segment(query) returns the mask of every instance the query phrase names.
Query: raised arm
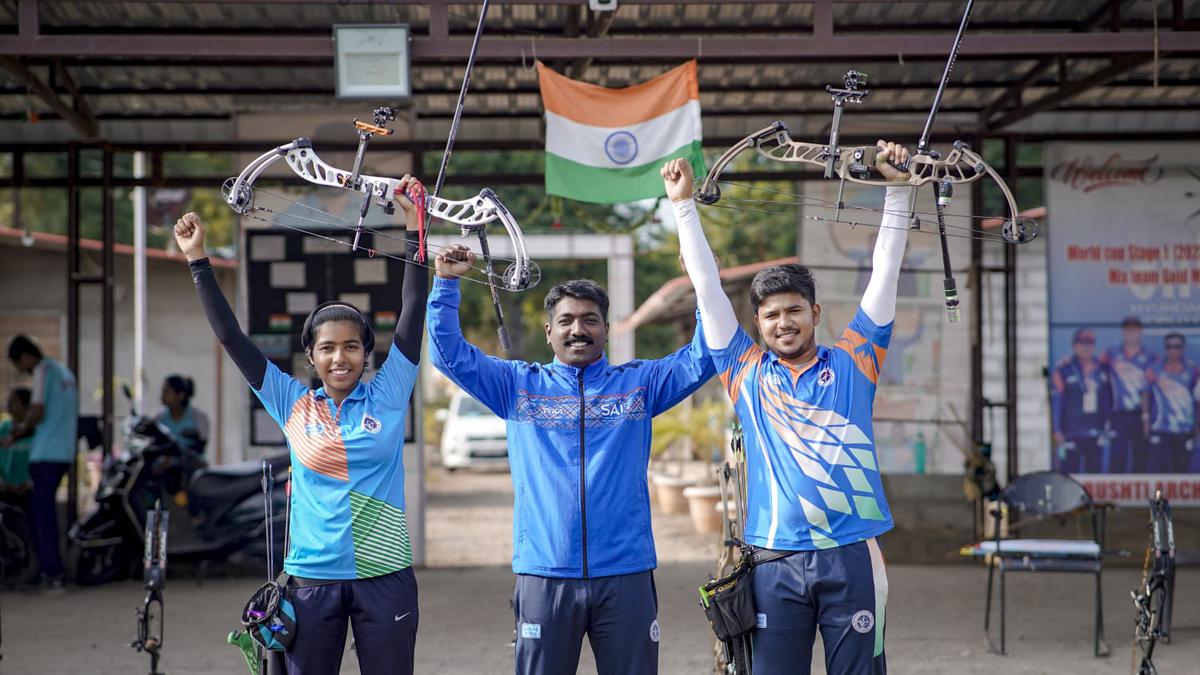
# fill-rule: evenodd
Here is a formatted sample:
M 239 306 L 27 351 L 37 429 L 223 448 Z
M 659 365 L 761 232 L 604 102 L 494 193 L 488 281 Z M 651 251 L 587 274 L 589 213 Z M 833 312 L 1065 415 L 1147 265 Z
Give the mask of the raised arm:
M 397 185 L 397 200 L 404 208 L 406 220 L 406 243 L 405 262 L 402 280 L 401 308 L 393 339 L 394 344 L 412 364 L 419 363 L 426 312 L 426 301 L 429 291 L 428 273 L 425 267 L 415 262 L 417 254 L 424 254 L 420 247 L 419 234 L 419 214 L 416 206 L 409 198 L 410 193 L 424 193 L 424 188 L 416 179 L 406 174 Z
M 908 230 L 908 215 L 912 188 L 904 186 L 887 187 L 884 209 L 885 213 L 881 223 L 872 258 L 872 272 L 861 302 L 862 309 L 876 325 L 886 326 L 895 319 L 898 280 L 906 245 Z M 892 159 L 899 165 L 908 159 L 908 150 L 902 146 L 880 140 L 877 144 L 884 148 L 877 156 L 877 168 L 884 177 L 890 180 L 901 180 L 907 175 L 885 162 Z
M 461 245 L 440 253 L 436 258 L 434 287 L 429 296 L 428 327 L 431 343 L 430 355 L 433 365 L 456 384 L 473 396 L 502 418 L 508 418 L 514 395 L 513 363 L 487 355 L 466 340 L 462 333 L 459 314 L 460 301 L 459 276 L 469 271 L 475 260 L 474 254 Z
M 174 231 L 178 245 L 187 258 L 205 315 L 215 335 L 249 384 L 256 390 L 262 387 L 268 363 L 266 358 L 240 327 L 216 280 L 204 247 L 205 233 L 204 226 L 199 216 L 190 211 L 177 221 Z
M 696 205 L 692 198 L 694 182 L 693 169 L 687 159 L 676 159 L 668 162 L 662 167 L 661 172 L 668 195 L 671 199 L 678 227 L 681 253 L 685 268 L 695 288 L 705 342 L 710 349 L 723 349 L 729 345 L 738 328 L 737 319 L 731 303 L 721 284 L 717 265 L 703 231 Z

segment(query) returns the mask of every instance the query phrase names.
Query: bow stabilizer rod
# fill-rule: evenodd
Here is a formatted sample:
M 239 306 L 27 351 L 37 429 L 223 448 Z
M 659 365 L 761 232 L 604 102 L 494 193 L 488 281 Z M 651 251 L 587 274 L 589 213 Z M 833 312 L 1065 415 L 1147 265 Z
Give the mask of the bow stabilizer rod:
M 938 230 L 942 254 L 944 295 L 948 323 L 957 323 L 960 319 L 959 302 L 955 279 L 951 267 L 949 254 L 944 209 L 950 202 L 953 190 L 952 184 L 942 181 L 933 181 L 935 195 Z M 917 146 L 917 156 L 927 156 L 938 160 L 940 155 L 929 147 L 929 141 L 934 121 L 939 110 L 943 96 L 957 58 L 964 34 L 970 18 L 974 0 L 967 0 L 966 6 L 920 139 Z M 1015 221 L 1019 215 L 1012 212 L 1011 217 Z

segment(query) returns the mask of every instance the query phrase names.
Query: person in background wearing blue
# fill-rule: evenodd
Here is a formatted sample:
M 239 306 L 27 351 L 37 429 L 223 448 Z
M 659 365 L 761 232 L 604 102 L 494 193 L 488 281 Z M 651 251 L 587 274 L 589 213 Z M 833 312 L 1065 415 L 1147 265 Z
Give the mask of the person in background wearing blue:
M 1200 396 L 1200 369 L 1184 355 L 1186 342 L 1183 334 L 1171 333 L 1164 337 L 1164 357 L 1152 364 L 1146 371 L 1149 387 L 1144 399 L 1144 426 L 1149 446 L 1149 473 L 1185 473 L 1199 468 L 1193 460 L 1197 429 L 1197 400 Z
M 1095 357 L 1095 335 L 1091 329 L 1081 328 L 1074 333 L 1072 340 L 1073 355 L 1062 359 L 1052 372 L 1052 426 L 1055 449 L 1055 469 L 1064 472 L 1089 474 L 1102 472 L 1105 465 L 1103 447 L 1106 425 L 1112 406 L 1113 391 L 1109 381 L 1109 372 Z
M 176 441 L 181 447 L 203 455 L 209 436 L 209 421 L 205 414 L 190 404 L 195 392 L 194 379 L 177 374 L 173 374 L 164 379 L 161 391 L 161 402 L 164 406 L 156 416 L 155 421 L 169 430 Z
M 76 455 L 76 436 L 78 421 L 78 396 L 75 376 L 69 369 L 53 359 L 44 355 L 38 346 L 26 335 L 16 335 L 9 344 L 8 357 L 16 368 L 33 376 L 30 405 L 24 419 L 18 420 L 11 435 L 0 440 L 0 446 L 9 447 L 15 439 L 30 438 L 30 474 L 33 485 L 31 505 L 32 531 L 45 586 L 50 590 L 62 590 L 64 569 L 62 561 L 55 494 Z
M 13 441 L 5 448 L 0 448 L 0 498 L 27 509 L 28 494 L 32 486 L 29 469 L 31 439 L 27 437 Z M 28 388 L 16 387 L 10 393 L 7 403 L 7 415 L 0 415 L 0 438 L 11 436 L 14 425 L 17 421 L 26 419 L 32 398 L 32 393 Z
M 1145 473 L 1148 460 L 1145 431 L 1142 418 L 1143 400 L 1147 386 L 1147 370 L 1156 358 L 1142 347 L 1143 332 L 1141 320 L 1132 316 L 1124 319 L 1121 325 L 1122 339 L 1120 344 L 1109 349 L 1101 358 L 1101 362 L 1108 368 L 1113 394 L 1113 406 L 1109 419 L 1110 448 L 1109 463 L 1106 473 Z
M 459 277 L 471 269 L 475 255 L 461 246 L 436 257 L 436 281 L 429 299 L 428 320 L 432 364 L 456 384 L 507 421 L 507 442 L 515 495 L 513 572 L 517 575 L 513 606 L 517 628 L 514 671 L 519 675 L 570 675 L 576 672 L 583 636 L 588 635 L 599 675 L 654 675 L 658 668 L 659 631 L 656 592 L 652 571 L 657 566 L 648 499 L 647 473 L 653 417 L 673 407 L 715 374 L 697 333 L 690 344 L 663 358 L 611 365 L 603 354 L 608 334 L 608 296 L 593 280 L 571 280 L 555 286 L 545 295 L 546 338 L 556 357 L 543 364 L 490 357 L 464 339 L 459 320 Z

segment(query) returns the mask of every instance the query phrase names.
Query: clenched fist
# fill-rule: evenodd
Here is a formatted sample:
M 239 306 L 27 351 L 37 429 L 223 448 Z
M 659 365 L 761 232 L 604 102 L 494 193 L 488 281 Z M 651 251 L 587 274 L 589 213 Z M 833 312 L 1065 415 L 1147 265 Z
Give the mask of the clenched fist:
M 462 276 L 470 272 L 473 268 L 476 258 L 475 254 L 464 245 L 456 245 L 455 247 L 442 250 L 435 258 L 435 272 L 437 277 L 448 279 Z
M 418 230 L 418 213 L 417 208 L 408 194 L 411 190 L 414 196 L 425 193 L 424 185 L 416 178 L 406 173 L 400 180 L 395 190 L 396 201 L 400 204 L 405 214 L 406 230 Z
M 665 163 L 660 172 L 664 180 L 667 196 L 674 202 L 686 201 L 693 198 L 694 184 L 694 172 L 689 160 L 682 158 L 676 158 Z
M 182 252 L 190 262 L 206 257 L 204 244 L 205 236 L 204 226 L 199 216 L 194 212 L 189 212 L 178 219 L 174 227 L 174 232 L 177 244 Z

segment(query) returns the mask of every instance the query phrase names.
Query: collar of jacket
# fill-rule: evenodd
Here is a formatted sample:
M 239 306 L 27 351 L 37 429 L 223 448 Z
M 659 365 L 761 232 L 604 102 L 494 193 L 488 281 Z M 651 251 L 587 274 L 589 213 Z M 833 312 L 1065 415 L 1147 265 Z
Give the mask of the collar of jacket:
M 578 379 L 580 372 L 583 372 L 583 376 L 586 381 L 591 379 L 608 369 L 608 363 L 606 355 L 602 352 L 599 358 L 582 368 L 578 368 L 564 363 L 556 357 L 552 361 L 551 366 L 554 370 L 568 376 L 573 379 Z

